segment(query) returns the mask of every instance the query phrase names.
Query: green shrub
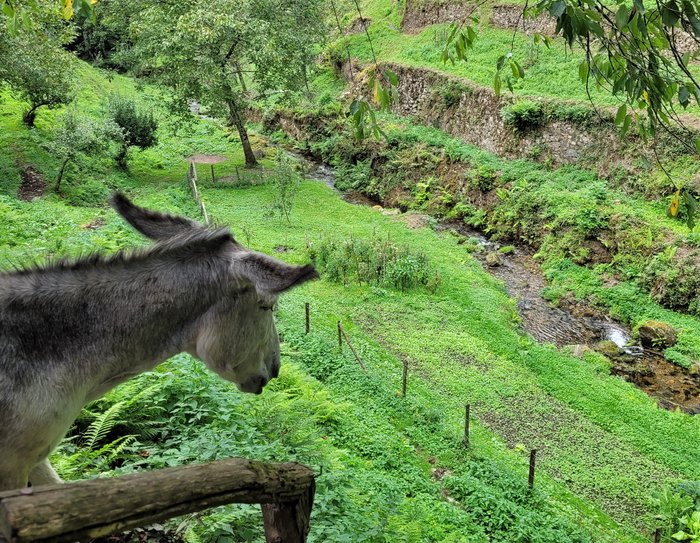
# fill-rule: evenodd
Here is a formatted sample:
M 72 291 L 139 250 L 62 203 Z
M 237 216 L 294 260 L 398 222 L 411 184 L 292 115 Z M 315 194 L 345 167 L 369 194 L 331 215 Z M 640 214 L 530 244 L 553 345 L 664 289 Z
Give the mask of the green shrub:
M 288 155 L 284 153 L 276 153 L 276 168 L 271 177 L 271 182 L 274 189 L 274 194 L 273 199 L 267 211 L 268 216 L 278 215 L 286 219 L 287 223 L 291 225 L 291 213 L 295 197 L 299 189 L 301 183 L 301 179 L 299 175 L 295 170 Z
M 327 238 L 323 238 L 316 242 L 307 244 L 307 254 L 322 271 L 323 275 L 332 281 L 347 284 L 351 282 L 364 283 L 388 287 L 404 291 L 421 285 L 434 292 L 439 286 L 439 274 L 433 269 L 424 253 L 411 251 L 406 247 L 400 247 L 390 241 L 377 238 L 366 240 L 351 237 L 343 240 Z
M 660 303 L 668 307 L 678 309 L 686 309 L 695 314 L 700 316 L 700 274 L 698 269 L 700 265 L 700 255 L 696 251 L 683 255 L 676 255 L 676 247 L 669 247 L 664 251 L 654 256 L 640 275 L 639 282 L 641 286 L 651 292 L 652 297 Z
M 544 124 L 546 120 L 545 112 L 542 103 L 528 100 L 521 100 L 502 108 L 501 113 L 504 123 L 519 132 L 526 132 L 530 130 L 538 128 Z
M 115 159 L 120 167 L 126 168 L 127 155 L 130 147 L 135 146 L 143 150 L 157 144 L 156 134 L 157 128 L 157 123 L 152 113 L 138 110 L 136 104 L 132 99 L 118 95 L 112 95 L 108 104 L 108 115 L 111 121 L 121 129 L 118 138 L 120 149 Z
M 435 90 L 436 94 L 440 97 L 445 109 L 449 109 L 459 104 L 462 95 L 469 94 L 472 90 L 460 82 L 451 80 L 445 84 L 440 86 Z

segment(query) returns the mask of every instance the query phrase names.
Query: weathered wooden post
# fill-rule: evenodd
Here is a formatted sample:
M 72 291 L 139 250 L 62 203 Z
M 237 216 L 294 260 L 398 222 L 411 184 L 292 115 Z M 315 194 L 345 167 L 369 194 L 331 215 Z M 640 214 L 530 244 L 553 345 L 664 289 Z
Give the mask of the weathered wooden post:
M 310 331 L 310 307 L 309 302 L 305 302 L 305 327 L 306 335 L 308 335 Z
M 659 528 L 656 528 L 654 535 L 654 543 L 660 543 L 661 541 L 662 532 L 662 528 L 658 527 Z
M 240 178 L 239 169 L 237 165 L 236 164 L 235 169 L 237 182 L 240 183 L 241 179 Z
M 530 455 L 529 467 L 528 486 L 531 490 L 534 486 L 535 469 L 536 457 L 536 449 L 532 449 Z
M 212 182 L 215 182 L 214 165 L 215 164 L 211 164 L 211 172 Z
M 338 341 L 339 349 L 342 350 L 342 329 L 341 322 L 339 321 L 337 321 Z
M 310 529 L 310 518 L 316 485 L 312 482 L 305 493 L 295 501 L 283 503 L 261 504 L 263 515 L 265 538 L 266 543 L 305 543 Z
M 471 404 L 467 403 L 465 409 L 464 435 L 464 446 L 468 448 L 470 444 L 470 405 Z
M 402 397 L 406 396 L 407 383 L 408 367 L 408 361 L 404 359 L 403 364 L 402 386 Z
M 350 341 L 348 336 L 344 329 L 340 328 L 342 335 L 356 360 L 362 369 L 366 372 L 367 370 L 364 364 Z

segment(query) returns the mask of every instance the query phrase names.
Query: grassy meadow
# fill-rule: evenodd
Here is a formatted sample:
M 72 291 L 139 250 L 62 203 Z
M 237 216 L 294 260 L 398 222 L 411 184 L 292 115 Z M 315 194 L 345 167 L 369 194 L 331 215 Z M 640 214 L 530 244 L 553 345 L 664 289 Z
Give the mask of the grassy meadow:
M 308 463 L 319 474 L 310 541 L 598 542 L 646 541 L 655 524 L 652 494 L 677 481 L 700 478 L 700 419 L 659 409 L 653 400 L 623 380 L 609 376 L 604 358 L 591 352 L 582 361 L 535 342 L 520 333 L 515 303 L 451 233 L 408 227 L 402 217 L 347 203 L 321 182 L 303 181 L 289 222 L 266 215 L 275 194 L 271 184 L 232 187 L 203 182 L 200 192 L 215 222 L 230 225 L 236 238 L 256 249 L 299 264 L 308 260 L 309 249 L 331 235 L 337 240 L 377 238 L 424 256 L 441 279 L 431 286 L 403 291 L 385 286 L 318 281 L 282 297 L 277 316 L 283 341 L 283 373 L 259 398 L 243 395 L 184 354 L 114 390 L 83 413 L 71 435 L 51 458 L 62 476 L 68 480 L 233 456 Z M 160 110 L 159 146 L 133 154 L 129 171 L 118 171 L 108 159 L 86 157 L 69 170 L 62 196 L 51 193 L 29 202 L 16 199 L 21 167 L 30 163 L 50 184 L 60 162 L 44 148 L 60 112 L 43 113 L 33 131 L 19 123 L 20 104 L 5 93 L 0 111 L 0 133 L 11 152 L 0 156 L 0 266 L 6 269 L 55 256 L 76 255 L 97 250 L 110 251 L 144 244 L 104 203 L 111 190 L 123 190 L 142 206 L 199 217 L 185 180 L 187 155 L 214 152 L 230 159 L 217 167 L 217 175 L 230 176 L 244 163 L 240 147 L 215 121 L 200 121 L 176 131 L 176 121 Z M 263 541 L 262 523 L 256 506 L 232 506 L 184 519 L 180 530 L 189 541 Z M 123 92 L 155 104 L 160 91 L 135 86 L 129 79 L 84 68 L 80 103 L 98 114 L 100 94 Z M 338 350 L 335 323 L 340 320 L 369 371 L 363 372 L 347 349 Z M 539 450 L 535 491 L 527 490 L 527 458 L 531 448 Z M 462 443 L 465 402 L 472 408 L 471 446 L 467 450 Z M 107 438 L 89 445 L 81 436 L 90 425 L 104 428 Z M 311 335 L 303 335 L 303 303 L 312 305 Z M 400 395 L 402 361 L 409 363 L 408 396 Z M 274 149 L 266 146 L 268 171 L 274 167 Z

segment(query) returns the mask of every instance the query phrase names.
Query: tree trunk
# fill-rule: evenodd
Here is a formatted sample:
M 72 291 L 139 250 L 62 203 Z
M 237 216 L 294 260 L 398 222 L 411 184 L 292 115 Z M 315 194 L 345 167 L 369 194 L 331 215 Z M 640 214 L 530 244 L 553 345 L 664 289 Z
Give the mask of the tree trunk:
M 40 107 L 45 104 L 38 104 L 34 105 L 31 105 L 30 109 L 23 114 L 23 122 L 30 128 L 34 126 L 37 110 Z
M 115 158 L 118 166 L 123 170 L 127 170 L 127 159 L 128 151 L 129 147 L 126 145 L 122 145 L 119 150 Z
M 247 168 L 252 168 L 257 166 L 257 161 L 252 149 L 243 117 L 234 100 L 228 100 L 227 102 L 229 109 L 230 121 L 237 129 L 243 149 L 245 157 L 245 163 Z
M 238 61 L 236 60 L 235 59 L 234 64 L 235 70 L 237 74 L 241 88 L 244 93 L 247 93 L 247 88 L 242 71 L 241 67 Z
M 60 193 L 60 187 L 65 168 L 66 168 L 67 164 L 70 160 L 70 158 L 66 158 L 62 164 L 56 182 L 55 187 L 55 191 L 56 193 Z

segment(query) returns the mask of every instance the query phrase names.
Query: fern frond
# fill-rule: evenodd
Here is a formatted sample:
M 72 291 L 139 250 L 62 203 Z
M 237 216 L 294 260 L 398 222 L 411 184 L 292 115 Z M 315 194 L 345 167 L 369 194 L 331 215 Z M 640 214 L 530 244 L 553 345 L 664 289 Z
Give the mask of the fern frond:
M 104 412 L 97 416 L 95 420 L 89 426 L 85 433 L 85 447 L 89 450 L 93 450 L 99 442 L 105 438 L 120 420 L 122 413 L 126 407 L 126 401 L 122 401 L 116 403 L 111 406 Z

